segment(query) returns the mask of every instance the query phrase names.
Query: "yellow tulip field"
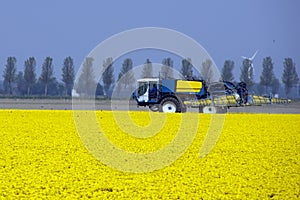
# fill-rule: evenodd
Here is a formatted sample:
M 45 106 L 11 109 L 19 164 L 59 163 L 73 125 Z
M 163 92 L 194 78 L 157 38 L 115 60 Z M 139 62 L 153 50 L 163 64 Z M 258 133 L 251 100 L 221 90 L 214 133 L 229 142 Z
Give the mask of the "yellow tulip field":
M 100 161 L 86 147 L 78 133 L 75 120 L 83 121 L 87 119 L 75 119 L 85 115 L 76 115 L 70 110 L 0 110 L 0 199 L 300 199 L 300 114 L 225 114 L 222 130 L 214 147 L 206 156 L 199 156 L 199 152 L 205 138 L 212 116 L 208 114 L 188 113 L 180 113 L 168 114 L 158 113 L 150 114 L 144 111 L 96 111 L 95 116 L 99 123 L 99 132 L 104 132 L 109 141 L 119 148 L 132 154 L 138 154 L 158 151 L 172 141 L 184 115 L 189 118 L 197 115 L 199 121 L 195 136 L 185 152 L 175 160 L 164 167 L 147 172 L 129 172 L 125 170 L 116 169 Z M 145 137 L 136 137 L 126 134 L 126 130 L 133 129 L 134 125 L 126 127 L 127 122 L 120 120 L 117 124 L 115 115 L 122 116 L 122 113 L 130 117 L 132 123 L 139 127 L 136 132 L 145 128 Z M 163 127 L 156 130 L 154 125 L 148 126 L 151 120 Z M 187 123 L 184 128 L 188 135 L 191 130 Z M 146 136 L 153 128 L 154 135 Z M 159 162 L 150 159 L 146 162 Z M 84 113 L 93 111 L 80 111 Z

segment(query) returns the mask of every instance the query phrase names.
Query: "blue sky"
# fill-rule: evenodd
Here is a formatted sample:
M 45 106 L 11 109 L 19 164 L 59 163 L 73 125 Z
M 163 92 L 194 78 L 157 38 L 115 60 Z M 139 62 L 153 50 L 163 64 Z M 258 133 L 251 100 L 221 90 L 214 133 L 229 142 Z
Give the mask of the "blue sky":
M 110 1 L 89 0 L 85 1 L 57 0 L 48 1 L 32 0 L 21 1 L 13 0 L 1 0 L 0 5 L 0 71 L 1 77 L 8 56 L 16 56 L 18 72 L 23 70 L 24 60 L 33 55 L 37 60 L 37 72 L 39 76 L 42 63 L 46 56 L 51 56 L 54 60 L 55 75 L 60 79 L 63 60 L 66 56 L 72 56 L 75 61 L 76 69 L 78 69 L 85 56 L 98 44 L 112 35 L 129 29 L 141 27 L 162 27 L 177 30 L 193 38 L 205 48 L 214 60 L 217 66 L 221 69 L 225 60 L 230 59 L 235 62 L 235 79 L 239 81 L 240 67 L 242 63 L 241 55 L 250 56 L 258 49 L 260 51 L 254 61 L 256 80 L 260 77 L 263 58 L 271 55 L 275 66 L 275 73 L 280 80 L 283 67 L 283 61 L 285 57 L 290 57 L 295 61 L 298 74 L 300 73 L 300 11 L 300 1 L 294 0 L 237 0 L 219 1 L 215 0 L 207 1 L 173 1 L 169 0 L 161 1 L 141 1 L 137 0 L 119 1 L 114 0 Z M 147 58 L 141 57 L 135 64 L 140 65 Z M 152 62 L 161 62 L 162 58 L 152 58 Z M 173 63 L 179 66 L 180 63 Z

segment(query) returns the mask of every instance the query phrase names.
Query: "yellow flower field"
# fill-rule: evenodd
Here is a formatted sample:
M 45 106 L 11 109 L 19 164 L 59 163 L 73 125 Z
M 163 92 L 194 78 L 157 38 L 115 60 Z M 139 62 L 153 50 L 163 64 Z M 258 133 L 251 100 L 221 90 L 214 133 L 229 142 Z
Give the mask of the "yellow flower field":
M 227 114 L 225 122 L 219 139 L 216 145 L 206 157 L 200 158 L 199 152 L 211 119 L 211 115 L 199 114 L 200 121 L 195 139 L 186 152 L 172 164 L 162 169 L 147 173 L 132 173 L 115 170 L 103 164 L 92 156 L 84 146 L 77 132 L 72 111 L 5 110 L 0 110 L 0 199 L 86 199 L 90 198 L 101 199 L 300 199 L 300 115 L 284 114 Z M 162 118 L 166 118 L 164 127 L 157 135 L 147 138 L 135 138 L 127 135 L 115 125 L 112 111 L 97 111 L 96 115 L 102 130 L 112 142 L 126 151 L 139 153 L 156 151 L 170 142 L 175 135 L 177 127 L 182 115 L 199 115 L 195 113 L 175 114 L 154 114 L 158 121 Z M 133 111 L 129 113 L 132 120 L 140 127 L 147 127 L 151 120 L 148 112 Z

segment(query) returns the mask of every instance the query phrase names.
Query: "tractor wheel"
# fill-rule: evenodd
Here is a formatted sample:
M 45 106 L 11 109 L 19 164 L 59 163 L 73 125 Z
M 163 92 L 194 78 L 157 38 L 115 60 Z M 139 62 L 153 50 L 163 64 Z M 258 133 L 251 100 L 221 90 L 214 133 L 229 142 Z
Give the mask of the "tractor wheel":
M 149 105 L 149 109 L 154 112 L 160 111 L 159 110 L 159 106 L 157 105 Z
M 168 112 L 170 113 L 181 112 L 180 104 L 176 99 L 171 97 L 168 97 L 166 98 L 161 101 L 160 108 L 160 112 Z
M 205 106 L 203 109 L 203 113 L 209 114 L 213 114 L 217 113 L 217 110 L 215 106 Z
M 220 114 L 227 113 L 227 107 L 223 106 L 225 107 L 215 106 L 206 106 L 203 108 L 203 112 L 205 113 L 212 114 L 216 114 L 216 113 Z

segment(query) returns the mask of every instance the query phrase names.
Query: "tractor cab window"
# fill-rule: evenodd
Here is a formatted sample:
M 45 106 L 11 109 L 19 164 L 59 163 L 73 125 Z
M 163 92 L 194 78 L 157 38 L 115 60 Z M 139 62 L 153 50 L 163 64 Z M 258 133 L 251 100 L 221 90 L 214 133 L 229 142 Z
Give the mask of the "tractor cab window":
M 140 96 L 144 95 L 147 91 L 148 87 L 148 83 L 146 82 L 139 82 L 138 95 Z
M 149 96 L 153 98 L 155 98 L 157 95 L 158 88 L 157 87 L 157 82 L 149 82 L 149 88 L 150 88 L 149 92 Z
M 157 90 L 158 89 L 157 86 L 157 82 L 149 82 L 150 90 Z

